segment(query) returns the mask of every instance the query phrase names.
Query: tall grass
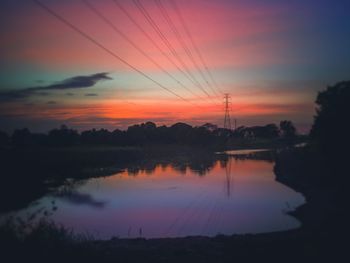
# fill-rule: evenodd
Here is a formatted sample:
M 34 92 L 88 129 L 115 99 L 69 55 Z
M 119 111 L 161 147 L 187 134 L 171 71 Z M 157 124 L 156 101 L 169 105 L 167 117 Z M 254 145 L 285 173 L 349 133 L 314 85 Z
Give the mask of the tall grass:
M 61 262 L 69 260 L 75 261 L 84 260 L 85 262 L 92 257 L 97 257 L 97 255 L 90 255 L 90 245 L 94 239 L 92 235 L 88 234 L 77 234 L 73 232 L 73 230 L 57 224 L 46 219 L 42 219 L 38 221 L 25 221 L 15 218 L 11 218 L 0 225 L 0 240 L 1 258 L 9 260 L 5 262 L 22 262 L 35 260 L 35 262 Z

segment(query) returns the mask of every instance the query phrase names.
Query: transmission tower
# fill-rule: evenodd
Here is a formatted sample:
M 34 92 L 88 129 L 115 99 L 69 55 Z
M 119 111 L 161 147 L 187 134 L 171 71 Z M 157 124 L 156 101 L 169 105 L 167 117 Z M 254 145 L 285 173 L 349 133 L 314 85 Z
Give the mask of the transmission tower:
M 230 112 L 231 98 L 229 94 L 227 93 L 225 93 L 224 96 L 225 111 L 224 124 L 224 128 L 227 129 L 231 130 L 232 129 L 231 125 Z

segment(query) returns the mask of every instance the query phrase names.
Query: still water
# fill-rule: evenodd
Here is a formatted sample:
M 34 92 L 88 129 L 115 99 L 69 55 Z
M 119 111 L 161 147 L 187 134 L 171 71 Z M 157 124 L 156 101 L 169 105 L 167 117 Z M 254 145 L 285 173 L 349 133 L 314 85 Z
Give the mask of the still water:
M 99 239 L 108 239 L 112 237 L 133 238 L 142 236 L 147 238 L 168 237 L 178 237 L 194 235 L 214 236 L 218 234 L 227 234 L 258 233 L 285 230 L 299 227 L 300 223 L 293 217 L 285 213 L 294 209 L 305 202 L 303 196 L 275 180 L 275 176 L 273 172 L 273 162 L 261 160 L 243 159 L 236 159 L 232 156 L 224 161 L 215 161 L 211 167 L 200 171 L 184 166 L 180 169 L 173 165 L 158 164 L 151 169 L 127 170 L 108 177 L 90 179 L 70 187 L 63 187 L 56 193 L 45 196 L 26 209 L 22 210 L 17 214 L 23 217 L 32 215 L 36 213 L 47 217 L 60 224 L 73 229 L 78 233 L 88 233 Z

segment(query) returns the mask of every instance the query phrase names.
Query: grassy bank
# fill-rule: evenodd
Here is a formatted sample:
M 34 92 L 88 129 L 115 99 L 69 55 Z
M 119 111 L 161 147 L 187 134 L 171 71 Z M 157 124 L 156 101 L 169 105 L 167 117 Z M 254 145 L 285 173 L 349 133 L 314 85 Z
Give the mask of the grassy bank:
M 71 230 L 43 221 L 31 227 L 31 232 L 23 233 L 23 228 L 19 229 L 12 225 L 0 227 L 0 241 L 3 252 L 2 256 L 10 258 L 12 262 L 21 262 L 34 259 L 38 262 L 71 262 L 75 261 L 92 262 L 231 262 L 235 261 L 242 262 L 255 262 L 259 260 L 268 260 L 290 262 L 321 261 L 325 260 L 338 262 L 344 255 L 346 243 L 338 243 L 326 232 L 303 229 L 264 234 L 250 235 L 217 236 L 212 238 L 206 237 L 198 237 L 151 239 L 121 239 L 115 238 L 108 241 L 99 241 L 88 235 L 76 235 Z

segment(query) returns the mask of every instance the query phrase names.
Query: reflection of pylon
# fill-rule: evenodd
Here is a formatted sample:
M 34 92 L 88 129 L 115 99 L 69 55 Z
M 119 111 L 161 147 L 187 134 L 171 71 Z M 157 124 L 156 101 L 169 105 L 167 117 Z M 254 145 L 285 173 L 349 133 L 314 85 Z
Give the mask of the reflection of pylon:
M 226 164 L 226 193 L 228 198 L 230 198 L 231 192 L 231 178 L 232 180 L 231 175 L 231 157 L 229 157 L 228 162 Z
M 227 94 L 224 94 L 225 111 L 224 124 L 224 128 L 227 129 L 231 130 L 232 129 L 231 124 L 230 115 L 229 110 L 230 112 L 231 99 L 230 95 L 226 93 Z

